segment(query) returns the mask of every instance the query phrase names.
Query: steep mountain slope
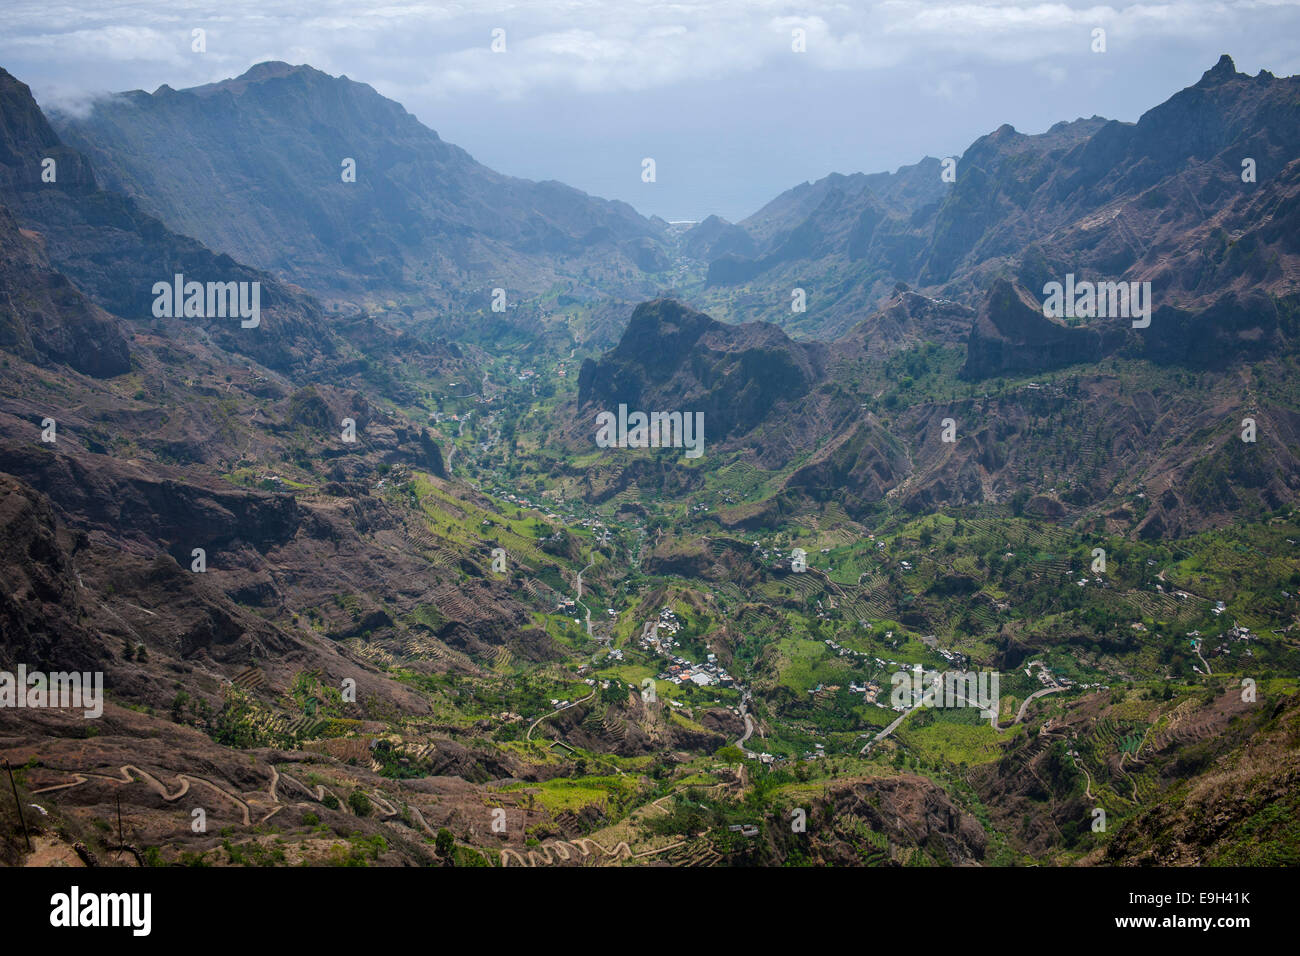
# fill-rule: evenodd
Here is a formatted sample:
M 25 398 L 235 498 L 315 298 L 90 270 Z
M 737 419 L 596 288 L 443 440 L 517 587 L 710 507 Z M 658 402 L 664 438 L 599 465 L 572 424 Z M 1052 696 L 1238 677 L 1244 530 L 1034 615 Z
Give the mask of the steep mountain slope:
M 556 182 L 533 182 L 502 175 L 478 163 L 367 85 L 301 66 L 266 61 L 233 80 L 178 91 L 164 85 L 151 95 L 138 90 L 99 101 L 87 117 L 55 116 L 60 135 L 91 158 L 107 186 L 123 192 L 175 230 L 325 296 L 361 301 L 419 292 L 443 305 L 466 307 L 465 293 L 485 286 L 506 288 L 511 297 L 547 289 L 557 276 L 588 272 L 607 289 L 646 290 L 644 273 L 666 269 L 660 228 L 625 204 L 597 199 Z M 355 181 L 344 181 L 344 162 L 354 163 Z
M 35 234 L 23 234 L 7 209 L 0 205 L 0 292 L 0 347 L 31 361 L 63 363 L 85 374 L 101 377 L 121 374 L 130 368 L 127 341 L 119 322 L 88 301 L 65 277 L 50 268 Z
M 928 157 L 917 163 L 902 167 L 893 173 L 849 174 L 833 173 L 819 180 L 794 187 L 774 199 L 738 225 L 767 251 L 780 247 L 793 226 L 814 214 L 824 203 L 827 196 L 835 192 L 864 202 L 876 201 L 897 214 L 908 215 L 943 199 L 950 189 L 941 177 L 942 165 L 939 159 Z
M 317 302 L 295 288 L 170 231 L 127 198 L 100 188 L 90 164 L 82 155 L 62 144 L 32 97 L 27 86 L 0 69 L 0 192 L 18 224 L 38 234 L 51 263 L 105 310 L 128 320 L 154 322 L 157 283 L 173 284 L 178 273 L 188 282 L 247 283 L 249 304 L 253 282 L 259 284 L 259 323 L 245 327 L 240 316 L 205 314 L 183 319 L 198 325 L 226 350 L 246 355 L 271 368 L 306 367 L 333 357 L 340 346 Z
M 1089 862 L 1101 865 L 1143 865 L 1294 866 L 1300 862 L 1295 822 L 1300 778 L 1300 711 L 1295 697 L 1278 703 L 1254 719 L 1249 735 L 1237 726 L 1235 741 L 1201 741 L 1182 756 L 1181 766 L 1175 766 L 1170 792 L 1124 827 L 1106 849 L 1090 855 Z M 1189 779 L 1180 779 L 1190 767 L 1200 771 Z

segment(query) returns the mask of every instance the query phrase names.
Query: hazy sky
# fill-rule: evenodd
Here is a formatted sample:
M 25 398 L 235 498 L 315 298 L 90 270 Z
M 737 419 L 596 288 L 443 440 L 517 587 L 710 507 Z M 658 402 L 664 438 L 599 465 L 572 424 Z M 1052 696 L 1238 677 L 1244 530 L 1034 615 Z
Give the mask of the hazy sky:
M 80 1 L 0 0 L 0 65 L 31 86 L 41 104 L 83 102 L 99 92 L 191 86 L 235 75 L 269 58 L 304 64 L 369 83 L 486 164 L 509 174 L 564 182 L 669 219 L 744 218 L 784 189 L 829 173 L 892 169 L 925 156 L 957 155 L 975 138 L 1007 122 L 1025 132 L 1040 132 L 1059 120 L 1095 114 L 1129 121 L 1197 78 L 1226 51 L 1242 72 L 1296 73 L 1300 62 L 1300 0 L 1179 0 L 1110 5 L 993 0 L 889 0 L 881 3 L 754 0 L 547 0 L 540 2 L 383 3 L 364 0 Z M 656 159 L 657 183 L 641 182 L 642 158 Z M 194 28 L 206 30 L 206 53 L 191 51 Z M 1093 29 L 1106 30 L 1106 53 L 1093 53 Z M 492 33 L 505 30 L 505 52 L 492 52 Z M 795 29 L 804 30 L 806 52 L 792 50 Z

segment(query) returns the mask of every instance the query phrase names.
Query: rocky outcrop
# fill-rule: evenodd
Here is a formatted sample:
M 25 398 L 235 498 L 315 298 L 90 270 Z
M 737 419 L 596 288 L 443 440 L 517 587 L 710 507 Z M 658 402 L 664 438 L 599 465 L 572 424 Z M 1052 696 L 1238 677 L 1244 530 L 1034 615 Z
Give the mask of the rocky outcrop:
M 954 301 L 927 297 L 900 286 L 895 293 L 879 310 L 860 322 L 836 343 L 837 350 L 844 352 L 846 357 L 866 356 L 873 359 L 880 359 L 903 349 L 915 347 L 927 341 L 947 345 L 965 344 L 976 314 L 973 310 Z
M 1002 375 L 1043 372 L 1071 365 L 1094 362 L 1114 354 L 1193 369 L 1221 368 L 1230 363 L 1257 360 L 1287 348 L 1289 336 L 1283 325 L 1282 313 L 1292 314 L 1300 303 L 1300 295 L 1278 300 L 1260 291 L 1227 291 L 1203 308 L 1189 311 L 1168 306 L 1156 308 L 1146 329 L 1133 329 L 1129 317 L 1089 319 L 1086 324 L 1069 326 L 1043 315 L 1042 302 L 1009 280 L 998 280 L 990 289 L 972 327 L 961 375 L 972 380 Z
M 742 438 L 776 415 L 796 420 L 810 411 L 809 394 L 825 373 L 825 347 L 793 342 L 778 329 L 768 324 L 725 325 L 674 300 L 662 299 L 638 305 L 618 346 L 598 359 L 584 362 L 578 378 L 578 418 L 584 431 L 597 411 L 615 410 L 623 403 L 631 410 L 703 413 L 708 441 L 715 443 Z

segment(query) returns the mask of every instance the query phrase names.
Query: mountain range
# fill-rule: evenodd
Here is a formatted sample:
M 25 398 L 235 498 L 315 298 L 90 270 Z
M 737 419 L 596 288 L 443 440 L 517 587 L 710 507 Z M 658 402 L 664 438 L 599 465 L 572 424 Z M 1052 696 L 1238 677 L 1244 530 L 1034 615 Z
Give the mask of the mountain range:
M 931 159 L 884 177 L 831 177 L 793 189 L 735 227 L 752 241 L 753 255 L 730 251 L 712 260 L 697 305 L 724 310 L 727 318 L 764 319 L 816 338 L 839 335 L 902 282 L 935 297 L 975 306 L 996 278 L 1017 281 L 1037 296 L 1045 283 L 1070 273 L 1094 280 L 1151 281 L 1160 305 L 1190 313 L 1206 309 L 1229 292 L 1294 293 L 1297 127 L 1297 78 L 1239 74 L 1226 55 L 1198 81 L 1130 124 L 1094 118 L 1059 123 L 1043 134 L 1023 134 L 1006 125 L 976 141 L 956 160 L 953 183 L 943 184 L 941 163 Z M 791 314 L 791 288 L 806 288 L 807 312 Z

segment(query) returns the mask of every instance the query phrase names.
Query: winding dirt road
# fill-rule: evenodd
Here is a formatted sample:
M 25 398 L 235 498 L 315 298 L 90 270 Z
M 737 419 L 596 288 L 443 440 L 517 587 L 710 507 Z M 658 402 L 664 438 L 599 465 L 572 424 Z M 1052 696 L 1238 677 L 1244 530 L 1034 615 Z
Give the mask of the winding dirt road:
M 1005 727 L 999 726 L 996 715 L 989 717 L 990 725 L 997 731 L 1001 733 L 1007 732 L 1024 719 L 1027 708 L 1032 701 L 1045 695 L 1070 689 L 1060 685 L 1041 689 L 1030 694 L 1022 703 L 1014 720 Z M 888 736 L 911 714 L 923 706 L 918 704 L 905 711 L 867 742 L 858 753 L 864 754 L 876 743 Z M 963 698 L 963 702 L 968 702 Z
M 590 694 L 583 698 L 569 703 L 539 717 L 531 724 L 526 733 L 525 740 L 529 740 L 533 731 L 539 723 L 559 713 L 564 710 L 571 708 L 594 698 L 597 691 L 593 690 Z

